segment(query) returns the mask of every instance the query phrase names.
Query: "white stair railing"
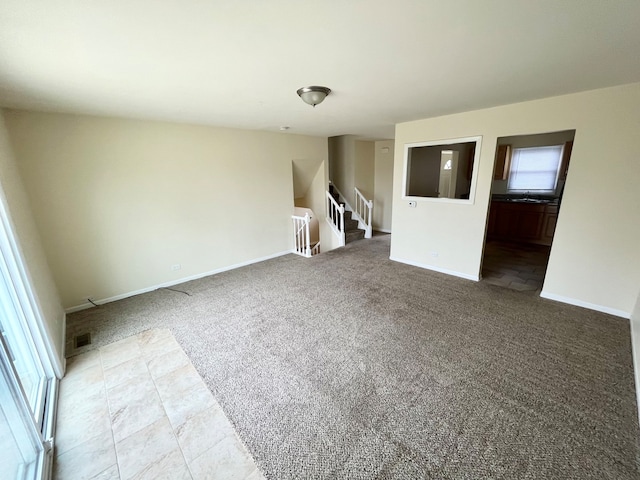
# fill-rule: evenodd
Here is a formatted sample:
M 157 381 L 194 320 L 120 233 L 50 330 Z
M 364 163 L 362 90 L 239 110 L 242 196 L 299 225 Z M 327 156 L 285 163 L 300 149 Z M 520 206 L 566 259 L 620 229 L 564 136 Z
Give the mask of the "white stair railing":
M 294 253 L 303 256 L 308 257 L 312 256 L 310 241 L 310 231 L 309 227 L 310 223 L 310 217 L 307 212 L 304 217 L 292 215 L 294 230 L 293 228 L 294 236 Z
M 340 203 L 344 203 L 345 209 L 345 211 L 349 212 L 353 211 L 353 210 L 348 201 L 345 195 L 338 189 L 336 185 L 331 182 L 330 183 L 330 184 L 335 192 L 338 196 L 337 198 L 340 198 Z
M 361 192 L 355 186 L 355 207 L 351 215 L 359 222 L 359 226 L 365 230 L 365 238 L 372 238 L 372 218 L 373 200 L 367 200 Z
M 338 238 L 339 238 L 340 246 L 344 246 L 346 242 L 344 227 L 344 217 L 345 207 L 337 203 L 330 193 L 326 190 L 327 206 L 327 221 Z

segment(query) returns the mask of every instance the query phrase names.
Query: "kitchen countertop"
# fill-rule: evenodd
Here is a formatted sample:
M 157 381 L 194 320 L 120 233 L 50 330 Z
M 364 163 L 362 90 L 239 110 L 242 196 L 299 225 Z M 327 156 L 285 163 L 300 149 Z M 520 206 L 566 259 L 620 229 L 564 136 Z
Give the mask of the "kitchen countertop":
M 558 198 L 540 197 L 521 197 L 501 195 L 492 195 L 492 201 L 499 202 L 514 203 L 533 204 L 554 205 L 558 205 Z

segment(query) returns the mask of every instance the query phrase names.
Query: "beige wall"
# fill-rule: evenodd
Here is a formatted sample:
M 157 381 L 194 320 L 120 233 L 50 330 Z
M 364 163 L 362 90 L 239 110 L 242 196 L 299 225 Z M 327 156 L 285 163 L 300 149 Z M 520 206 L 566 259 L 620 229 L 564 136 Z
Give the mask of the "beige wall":
M 480 270 L 497 137 L 577 129 L 564 196 L 543 289 L 543 296 L 628 317 L 633 309 L 640 287 L 640 206 L 638 195 L 640 176 L 637 142 L 640 105 L 640 84 L 598 90 L 405 123 L 397 125 L 394 170 L 394 196 L 391 255 L 394 259 L 476 279 Z M 405 143 L 483 135 L 481 148 L 475 203 L 469 204 L 420 199 L 416 208 L 410 208 L 401 195 Z
M 358 140 L 355 135 L 344 135 L 329 138 L 329 150 L 331 179 L 349 205 L 354 209 L 355 199 L 354 187 L 358 188 L 368 200 L 374 199 L 375 177 L 375 150 L 373 141 Z
M 4 194 L 17 239 L 19 243 L 28 274 L 44 320 L 47 333 L 55 350 L 54 354 L 59 368 L 63 365 L 65 338 L 65 316 L 57 290 L 41 243 L 40 236 L 33 218 L 31 206 L 16 164 L 5 126 L 4 117 L 4 112 L 0 111 L 0 185 Z
M 411 148 L 410 153 L 411 157 L 410 162 L 407 168 L 410 173 L 407 183 L 408 183 L 407 192 L 409 196 L 438 197 L 440 171 L 441 149 L 425 147 Z
M 344 199 L 351 205 L 353 204 L 353 194 L 355 183 L 355 171 L 354 167 L 355 157 L 355 136 L 351 135 L 342 135 L 344 136 L 331 137 L 328 139 L 329 145 L 329 154 L 330 164 L 329 171 L 331 176 L 330 179 L 332 182 L 342 194 Z
M 354 174 L 354 186 L 357 187 L 367 200 L 374 199 L 375 153 L 374 142 L 370 141 L 355 141 L 354 149 L 355 151 Z
M 372 224 L 374 229 L 387 232 L 391 232 L 391 220 L 393 189 L 393 172 L 394 140 L 375 141 L 374 166 L 374 190 L 375 194 L 373 216 Z
M 293 248 L 291 216 L 293 209 L 292 160 L 324 160 L 327 156 L 327 138 L 165 123 L 71 115 L 7 111 L 7 126 L 49 261 L 65 307 L 83 305 L 89 295 L 99 301 L 287 252 Z M 181 264 L 181 270 L 172 271 L 171 266 Z
M 319 222 L 319 232 L 321 247 L 320 245 L 321 252 L 326 252 L 339 247 L 339 238 L 334 234 L 326 220 L 326 193 L 328 189 L 328 161 L 325 161 L 319 166 L 308 190 L 304 198 L 305 205 L 312 209 Z
M 453 149 L 459 153 L 458 158 L 458 164 L 457 179 L 455 193 L 455 198 L 467 198 L 471 188 L 471 179 L 468 173 L 473 168 L 468 163 L 472 161 L 471 154 L 474 146 L 470 144 L 466 144 Z
M 294 159 L 292 163 L 293 189 L 294 199 L 300 199 L 304 198 L 312 182 L 323 159 L 307 159 L 303 160 L 299 159 Z

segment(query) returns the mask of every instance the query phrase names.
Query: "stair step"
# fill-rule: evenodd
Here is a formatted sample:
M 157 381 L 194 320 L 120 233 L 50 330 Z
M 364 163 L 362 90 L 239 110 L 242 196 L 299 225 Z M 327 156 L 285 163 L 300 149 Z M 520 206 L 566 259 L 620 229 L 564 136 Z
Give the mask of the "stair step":
M 346 231 L 345 234 L 345 243 L 350 243 L 359 240 L 363 239 L 364 237 L 365 232 L 362 230 L 356 229 L 358 230 Z
M 358 227 L 358 221 L 354 220 L 346 219 L 345 217 L 344 223 L 345 231 L 357 229 Z

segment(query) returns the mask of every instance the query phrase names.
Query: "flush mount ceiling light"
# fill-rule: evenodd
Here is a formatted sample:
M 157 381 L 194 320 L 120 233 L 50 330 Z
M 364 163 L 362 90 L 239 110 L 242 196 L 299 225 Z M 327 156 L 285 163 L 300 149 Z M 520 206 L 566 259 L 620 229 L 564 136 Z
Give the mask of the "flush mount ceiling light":
M 320 86 L 307 86 L 309 87 L 304 87 L 297 90 L 297 93 L 301 98 L 304 102 L 314 107 L 318 104 L 322 102 L 331 91 L 329 88 Z

